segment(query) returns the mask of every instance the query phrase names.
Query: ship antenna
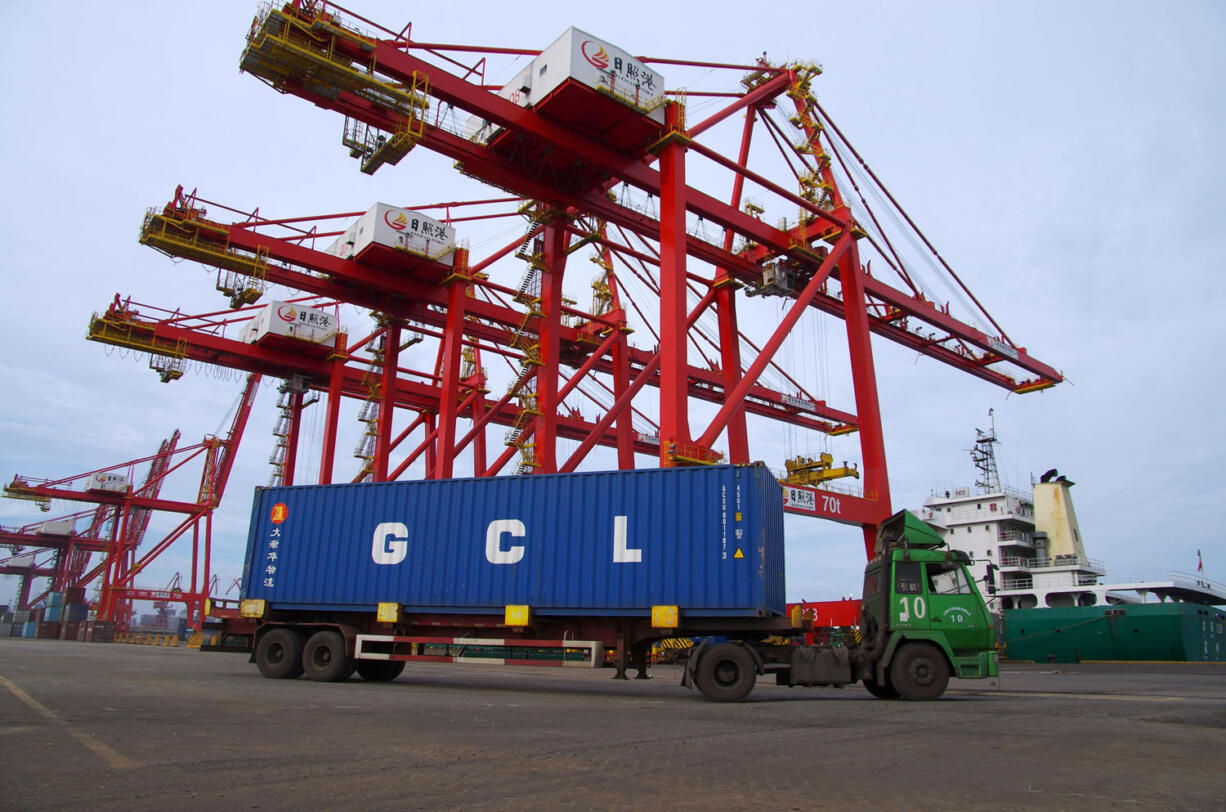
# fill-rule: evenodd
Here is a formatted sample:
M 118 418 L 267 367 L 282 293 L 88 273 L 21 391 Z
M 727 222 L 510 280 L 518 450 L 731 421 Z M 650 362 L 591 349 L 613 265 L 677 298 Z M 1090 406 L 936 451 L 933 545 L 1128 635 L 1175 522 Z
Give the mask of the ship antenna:
M 971 458 L 979 473 L 975 484 L 984 493 L 993 493 L 1002 490 L 994 450 L 994 444 L 998 442 L 996 435 L 994 420 L 994 409 L 989 409 L 989 415 L 991 428 L 987 431 L 976 428 L 977 438 L 973 447 L 970 451 Z

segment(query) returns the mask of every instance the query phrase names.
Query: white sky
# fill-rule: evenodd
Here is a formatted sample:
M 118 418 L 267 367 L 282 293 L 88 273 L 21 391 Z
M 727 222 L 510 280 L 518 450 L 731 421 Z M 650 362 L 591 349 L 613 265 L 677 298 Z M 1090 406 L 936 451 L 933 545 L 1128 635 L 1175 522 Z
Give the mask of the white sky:
M 478 3 L 417 5 L 411 14 L 416 40 L 541 48 L 573 24 L 640 55 L 736 62 L 801 59 L 823 64 L 814 94 L 1013 340 L 1065 373 L 1069 382 L 1045 393 L 1017 397 L 885 341 L 875 341 L 894 506 L 918 507 L 930 492 L 974 480 L 966 449 L 995 408 L 1002 477 L 1024 488 L 1032 475 L 1056 466 L 1072 480 L 1086 548 L 1115 574 L 1193 571 L 1200 548 L 1209 577 L 1226 578 L 1226 550 L 1211 529 L 1226 495 L 1217 467 L 1226 447 L 1217 405 L 1226 332 L 1219 323 L 1225 297 L 1214 275 L 1226 242 L 1218 220 L 1226 177 L 1216 146 L 1225 142 L 1226 12 L 1216 3 L 1181 2 L 1158 11 L 1151 3 L 867 3 L 850 15 L 845 4 L 703 4 L 685 12 L 671 5 L 539 3 Z M 145 363 L 83 339 L 91 312 L 103 310 L 116 291 L 144 303 L 196 313 L 224 308 L 211 273 L 192 263 L 175 263 L 135 241 L 144 210 L 167 202 L 179 182 L 210 199 L 278 217 L 365 209 L 376 200 L 410 203 L 473 196 L 442 160 L 421 150 L 371 178 L 360 174 L 339 143 L 340 117 L 277 93 L 236 69 L 255 3 L 124 4 L 6 3 L 0 42 L 0 76 L 9 112 L 0 138 L 4 301 L 1 323 L 0 476 L 60 477 L 148 455 L 177 427 L 187 443 L 224 431 L 240 380 L 200 370 L 164 386 Z M 819 599 L 858 593 L 863 550 L 854 529 L 789 519 L 789 598 Z M 277 393 L 270 383 L 261 392 L 215 532 L 215 565 L 226 587 L 240 572 L 252 487 L 266 482 Z M 393 29 L 404 24 L 403 3 L 353 1 L 354 10 Z M 150 568 L 142 585 L 158 588 L 189 565 L 181 546 Z M 29 504 L 0 499 L 0 523 L 18 526 L 41 518 Z M 834 382 L 829 403 L 854 412 L 844 381 Z M 18 579 L 0 576 L 0 604 L 14 596 Z M 338 474 L 350 461 L 340 447 Z M 369 323 L 351 312 L 354 330 Z

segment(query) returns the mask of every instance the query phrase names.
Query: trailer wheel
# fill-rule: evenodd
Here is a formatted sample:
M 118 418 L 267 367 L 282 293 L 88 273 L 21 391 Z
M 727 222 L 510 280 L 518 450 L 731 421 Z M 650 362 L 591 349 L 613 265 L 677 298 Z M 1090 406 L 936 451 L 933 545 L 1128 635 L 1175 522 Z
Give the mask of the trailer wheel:
M 363 680 L 374 682 L 390 681 L 396 679 L 403 670 L 405 665 L 404 661 L 359 660 L 357 664 L 357 672 Z
M 889 682 L 883 683 L 878 683 L 875 679 L 865 678 L 862 681 L 865 688 L 870 694 L 879 699 L 899 699 L 899 694 Z
M 292 679 L 303 675 L 302 655 L 303 649 L 302 640 L 294 630 L 287 628 L 276 628 L 262 636 L 256 648 L 255 657 L 258 670 L 264 678 L 281 679 Z
M 348 676 L 351 663 L 345 654 L 344 638 L 337 632 L 329 630 L 317 631 L 310 637 L 302 654 L 302 665 L 309 679 L 316 681 L 327 682 L 338 681 Z
M 947 687 L 950 674 L 949 666 L 943 653 L 933 645 L 922 643 L 908 643 L 901 648 L 895 656 L 890 666 L 889 673 L 891 684 L 901 698 L 908 700 L 933 700 L 941 696 Z
M 722 643 L 713 646 L 702 654 L 695 675 L 695 681 L 700 691 L 707 700 L 721 702 L 742 701 L 752 690 L 756 681 L 756 673 L 753 659 L 749 651 L 742 644 Z

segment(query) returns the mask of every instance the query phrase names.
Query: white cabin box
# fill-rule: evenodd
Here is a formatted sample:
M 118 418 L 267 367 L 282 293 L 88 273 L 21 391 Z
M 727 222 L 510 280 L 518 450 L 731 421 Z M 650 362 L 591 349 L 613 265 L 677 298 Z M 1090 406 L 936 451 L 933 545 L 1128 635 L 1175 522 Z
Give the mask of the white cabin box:
M 377 202 L 326 249 L 326 253 L 346 259 L 361 258 L 371 246 L 380 246 L 403 251 L 449 266 L 453 265 L 456 242 L 456 229 L 418 212 Z

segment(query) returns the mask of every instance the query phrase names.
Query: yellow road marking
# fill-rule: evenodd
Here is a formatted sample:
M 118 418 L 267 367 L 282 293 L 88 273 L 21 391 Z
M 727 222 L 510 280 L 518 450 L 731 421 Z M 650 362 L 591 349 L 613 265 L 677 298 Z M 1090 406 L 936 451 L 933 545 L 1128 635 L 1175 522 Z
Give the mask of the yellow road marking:
M 40 703 L 13 682 L 0 675 L 0 684 L 4 685 L 14 696 L 49 722 L 64 729 L 67 733 L 107 762 L 114 769 L 130 769 L 138 767 L 137 763 L 129 759 L 87 733 L 79 730 L 70 725 L 57 714 Z

